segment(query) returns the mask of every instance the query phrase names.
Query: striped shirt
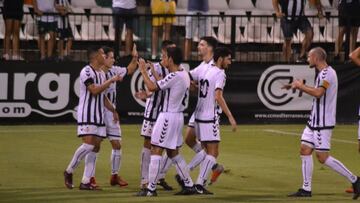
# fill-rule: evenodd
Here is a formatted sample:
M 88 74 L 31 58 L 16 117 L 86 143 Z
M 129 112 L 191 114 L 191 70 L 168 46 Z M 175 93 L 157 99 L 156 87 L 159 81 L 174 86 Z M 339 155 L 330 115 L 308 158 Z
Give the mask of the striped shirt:
M 80 92 L 79 103 L 77 111 L 77 121 L 78 125 L 86 125 L 91 124 L 89 125 L 105 126 L 104 119 L 104 92 L 97 95 L 92 95 L 87 87 L 93 84 L 98 86 L 105 82 L 105 73 L 102 71 L 95 71 L 89 64 L 81 70 L 80 75 Z
M 285 14 L 285 18 L 288 20 L 294 20 L 298 18 L 300 16 L 304 16 L 305 0 L 279 0 L 280 5 L 281 7 L 281 11 Z
M 126 67 L 113 66 L 106 74 L 106 80 L 110 79 L 114 76 L 118 75 L 123 78 L 124 77 L 127 75 L 127 71 L 128 72 Z M 112 104 L 116 106 L 116 82 L 112 83 L 111 84 L 107 90 L 106 90 L 105 94 L 108 98 Z
M 61 29 L 66 29 L 70 27 L 69 19 L 68 15 L 64 16 L 60 16 L 58 20 L 58 28 Z M 70 5 L 68 1 L 69 0 L 55 0 L 56 4 L 61 6 L 65 7 L 65 8 L 67 11 L 70 6 Z
M 317 76 L 315 83 L 315 87 L 317 88 L 321 87 L 325 89 L 325 92 L 321 98 L 316 98 L 314 97 L 312 105 L 311 115 L 308 121 L 307 125 L 310 129 L 315 130 L 327 129 L 331 129 L 335 127 L 336 119 L 336 112 L 337 94 L 338 84 L 337 75 L 335 71 L 332 67 L 328 66 L 329 67 L 323 69 Z
M 145 120 L 156 121 L 158 115 L 161 110 L 162 106 L 160 105 L 163 103 L 165 94 L 163 91 L 160 90 L 155 92 L 150 97 L 146 99 L 146 103 L 145 107 L 144 118 Z M 159 63 L 154 64 L 154 66 L 156 72 L 161 78 L 165 78 L 169 73 L 169 71 Z M 149 69 L 149 73 L 150 78 L 153 82 L 157 82 Z
M 226 78 L 225 71 L 213 65 L 204 75 L 200 76 L 199 88 L 198 95 L 198 99 L 195 111 L 195 121 L 200 122 L 214 122 L 218 119 L 219 113 L 220 108 L 216 101 L 215 97 L 215 93 L 217 89 L 223 90 L 226 82 Z
M 189 92 L 190 80 L 189 74 L 183 68 L 183 70 L 170 73 L 163 79 L 158 81 L 156 83 L 159 89 L 164 91 L 165 92 L 164 99 L 164 103 L 163 101 L 161 112 L 179 113 L 184 111 L 186 107 L 186 101 L 188 97 Z

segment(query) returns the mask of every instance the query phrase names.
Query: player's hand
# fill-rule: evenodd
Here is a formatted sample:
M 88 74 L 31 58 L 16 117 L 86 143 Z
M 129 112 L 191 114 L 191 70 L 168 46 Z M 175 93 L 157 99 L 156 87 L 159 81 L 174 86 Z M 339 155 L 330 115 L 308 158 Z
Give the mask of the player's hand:
M 277 12 L 275 13 L 277 18 L 282 18 L 286 15 L 285 14 L 281 12 Z
M 146 63 L 144 59 L 142 58 L 141 57 L 138 61 L 138 65 L 141 73 L 144 73 L 142 74 L 146 73 Z
M 286 84 L 282 86 L 281 89 L 286 89 L 287 90 L 291 89 L 292 85 L 293 84 Z
M 292 88 L 295 89 L 300 89 L 303 84 L 303 81 L 298 79 L 296 79 L 292 84 Z
M 137 59 L 138 57 L 138 53 L 136 44 L 135 43 L 133 44 L 132 55 L 131 53 L 132 57 L 133 57 Z
M 229 121 L 231 125 L 233 133 L 234 132 L 236 132 L 237 128 L 237 124 L 235 119 L 233 118 L 235 117 L 231 117 L 230 116 Z
M 122 81 L 123 79 L 120 75 L 116 75 L 111 78 L 111 82 L 113 82 Z
M 114 113 L 113 111 L 113 119 L 114 123 L 118 122 L 119 120 L 119 116 L 117 112 L 116 113 L 116 109 Z
M 145 100 L 147 98 L 147 94 L 146 91 L 142 90 L 138 92 L 136 92 L 134 96 L 138 99 Z

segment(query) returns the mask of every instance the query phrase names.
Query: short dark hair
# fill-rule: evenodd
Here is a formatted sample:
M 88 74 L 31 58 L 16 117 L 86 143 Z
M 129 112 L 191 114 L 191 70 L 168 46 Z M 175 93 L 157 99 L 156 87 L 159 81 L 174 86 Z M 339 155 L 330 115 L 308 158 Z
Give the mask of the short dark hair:
M 165 49 L 169 46 L 171 45 L 175 45 L 175 43 L 173 41 L 169 40 L 164 40 L 161 45 L 161 49 Z
M 174 63 L 174 64 L 179 65 L 180 65 L 183 60 L 182 50 L 178 47 L 170 47 L 168 48 L 167 49 L 167 54 L 168 58 L 172 58 L 172 59 Z
M 207 42 L 208 46 L 211 46 L 214 51 L 216 49 L 218 44 L 217 40 L 213 37 L 209 36 L 203 36 L 205 37 L 201 37 L 200 40 L 203 40 Z
M 89 60 L 91 60 L 92 59 L 94 55 L 98 53 L 99 49 L 101 49 L 101 46 L 90 46 L 87 50 L 88 61 Z
M 224 57 L 223 58 L 228 56 L 232 54 L 231 50 L 225 47 L 219 47 L 214 50 L 214 54 L 213 58 L 216 63 L 217 61 L 220 57 Z
M 108 55 L 108 53 L 113 52 L 114 54 L 114 49 L 110 47 L 106 46 L 102 46 L 104 47 L 101 47 L 106 55 Z

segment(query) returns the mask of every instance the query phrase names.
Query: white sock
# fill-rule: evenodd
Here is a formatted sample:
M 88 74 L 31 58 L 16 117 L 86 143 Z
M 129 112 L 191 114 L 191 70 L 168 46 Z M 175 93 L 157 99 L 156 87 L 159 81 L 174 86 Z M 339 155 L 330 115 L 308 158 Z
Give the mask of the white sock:
M 122 153 L 121 149 L 119 150 L 117 150 L 113 149 L 111 155 L 111 167 L 112 171 L 111 174 L 114 175 L 114 174 L 118 174 L 120 167 L 121 163 L 121 159 Z
M 93 150 L 94 146 L 89 144 L 83 143 L 83 144 L 79 146 L 77 150 L 75 152 L 71 161 L 66 169 L 67 173 L 72 173 L 79 164 L 82 159 L 84 159 L 84 158 L 87 154 Z
M 162 157 L 158 155 L 151 155 L 151 159 L 149 167 L 149 180 L 148 189 L 152 191 L 155 191 L 159 173 L 160 173 L 160 168 Z
M 186 187 L 191 187 L 193 186 L 193 182 L 190 175 L 189 171 L 187 167 L 187 165 L 183 157 L 179 154 L 171 159 L 176 168 L 177 172 L 177 173 L 181 178 L 183 180 Z
M 197 141 L 196 143 L 192 148 L 195 153 L 199 153 L 202 149 L 201 143 Z
M 171 159 L 168 157 L 166 153 L 162 156 L 161 166 L 160 173 L 158 179 L 164 179 L 167 172 L 169 170 L 172 163 Z
M 150 149 L 147 148 L 143 148 L 142 150 L 141 157 L 141 163 L 140 161 L 141 168 L 140 166 L 141 174 L 141 185 L 143 184 L 147 184 L 149 181 L 149 170 L 150 158 L 151 154 Z
M 345 177 L 352 183 L 356 182 L 357 178 L 357 176 L 356 176 L 345 167 L 340 161 L 336 159 L 331 156 L 329 156 L 325 162 L 324 164 L 332 169 L 341 175 Z
M 189 170 L 191 171 L 195 169 L 205 158 L 206 156 L 206 152 L 203 150 L 202 150 L 197 153 L 196 154 L 193 158 L 188 165 Z
M 313 165 L 313 160 L 312 155 L 303 155 L 301 156 L 302 162 L 302 170 L 303 180 L 303 184 L 302 188 L 307 191 L 311 191 L 312 190 L 311 185 L 312 187 L 312 183 Z
M 95 176 L 95 169 L 96 165 L 97 153 L 93 152 L 89 152 L 85 158 L 85 166 L 82 180 L 81 182 L 85 184 L 89 183 L 91 177 Z
M 216 163 L 216 159 L 215 157 L 210 155 L 206 155 L 206 156 L 202 163 L 201 161 L 200 168 L 200 170 L 198 178 L 196 184 L 204 185 L 206 181 L 207 180 L 211 170 L 212 170 L 213 165 Z

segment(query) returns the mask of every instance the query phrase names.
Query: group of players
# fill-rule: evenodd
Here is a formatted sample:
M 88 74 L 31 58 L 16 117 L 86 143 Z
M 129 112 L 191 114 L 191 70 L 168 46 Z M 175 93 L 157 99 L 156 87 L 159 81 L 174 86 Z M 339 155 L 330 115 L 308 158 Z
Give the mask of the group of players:
M 220 114 L 224 112 L 232 126 L 234 132 L 236 128 L 236 122 L 223 97 L 223 91 L 226 81 L 225 71 L 231 63 L 231 50 L 221 47 L 217 48 L 217 40 L 211 37 L 202 37 L 197 48 L 204 61 L 198 67 L 188 72 L 180 65 L 183 59 L 182 50 L 170 41 L 164 41 L 162 45 L 162 60 L 157 64 L 148 63 L 138 56 L 135 45 L 132 54 L 133 58 L 127 68 L 114 66 L 114 50 L 108 47 L 95 47 L 88 50 L 89 64 L 82 69 L 80 75 L 80 97 L 77 111 L 78 137 L 81 137 L 83 142 L 75 152 L 71 161 L 64 172 L 65 186 L 70 189 L 74 188 L 73 181 L 73 171 L 85 157 L 85 167 L 83 177 L 78 189 L 85 190 L 99 190 L 95 180 L 96 160 L 102 138 L 109 138 L 113 149 L 111 155 L 111 172 L 110 185 L 126 186 L 128 183 L 118 175 L 121 161 L 121 133 L 118 114 L 115 108 L 116 104 L 116 82 L 133 73 L 138 66 L 148 90 L 137 92 L 135 96 L 146 100 L 143 124 L 141 130 L 141 134 L 144 138 L 144 146 L 141 153 L 141 188 L 136 196 L 157 196 L 156 189 L 157 184 L 161 185 L 165 190 L 173 190 L 165 181 L 165 174 L 172 164 L 176 167 L 177 174 L 176 179 L 183 189 L 176 195 L 207 194 L 214 194 L 204 188 L 211 171 L 214 172 L 210 182 L 214 182 L 224 169 L 222 165 L 216 163 L 216 159 L 219 153 L 220 132 L 219 125 Z M 198 91 L 198 100 L 196 108 L 190 119 L 186 134 L 186 143 L 197 153 L 188 165 L 179 153 L 179 149 L 183 144 L 182 133 L 184 122 L 183 112 L 187 106 L 186 102 L 191 91 Z M 190 176 L 190 171 L 200 164 L 199 176 L 194 184 Z M 162 156 L 164 149 L 167 153 Z
M 135 46 L 132 54 L 133 58 L 127 68 L 114 66 L 114 51 L 108 47 L 89 49 L 90 64 L 84 67 L 80 74 L 80 95 L 78 109 L 78 136 L 82 137 L 83 143 L 79 146 L 64 173 L 66 187 L 70 189 L 74 187 L 72 177 L 73 172 L 81 160 L 85 158 L 85 169 L 79 188 L 83 190 L 94 190 L 99 189 L 94 178 L 97 153 L 99 152 L 101 139 L 108 137 L 113 147 L 111 158 L 112 166 L 111 185 L 125 186 L 129 184 L 118 175 L 121 159 L 121 134 L 118 115 L 116 109 L 116 82 L 121 80 L 125 76 L 133 73 L 138 66 L 148 90 L 137 92 L 135 96 L 146 100 L 143 124 L 141 130 L 141 134 L 144 138 L 144 143 L 141 155 L 141 188 L 136 196 L 157 196 L 156 187 L 158 183 L 167 190 L 173 190 L 165 181 L 164 177 L 171 164 L 175 166 L 177 173 L 176 178 L 182 189 L 177 195 L 207 194 L 214 194 L 205 188 L 210 172 L 213 171 L 212 181 L 216 181 L 217 176 L 225 169 L 216 160 L 219 153 L 220 132 L 219 125 L 219 118 L 222 111 L 227 116 L 233 130 L 236 131 L 236 122 L 223 97 L 223 90 L 226 80 L 225 71 L 231 63 L 231 53 L 227 48 L 217 47 L 217 40 L 211 37 L 202 37 L 199 43 L 198 50 L 203 62 L 197 67 L 188 72 L 180 65 L 182 61 L 182 50 L 170 41 L 164 41 L 162 47 L 162 61 L 156 64 L 148 63 L 139 57 Z M 352 183 L 353 199 L 357 199 L 360 194 L 360 178 L 355 175 L 329 153 L 332 130 L 335 126 L 337 93 L 338 83 L 335 70 L 326 63 L 327 54 L 324 49 L 317 47 L 309 51 L 308 58 L 310 68 L 315 68 L 318 72 L 314 87 L 306 85 L 300 80 L 294 80 L 291 84 L 285 85 L 284 89 L 300 90 L 314 97 L 312 106 L 311 115 L 301 138 L 301 148 L 300 152 L 302 163 L 303 186 L 289 197 L 312 197 L 311 187 L 313 170 L 312 154 L 314 150 L 319 162 L 345 177 Z M 186 132 L 185 143 L 197 153 L 188 165 L 183 158 L 179 153 L 179 149 L 182 145 L 182 131 L 184 123 L 183 111 L 185 110 L 189 91 L 197 91 L 198 99 L 195 110 L 191 117 Z M 190 171 L 200 164 L 199 174 L 195 184 L 190 176 Z M 164 149 L 167 153 L 162 156 Z

